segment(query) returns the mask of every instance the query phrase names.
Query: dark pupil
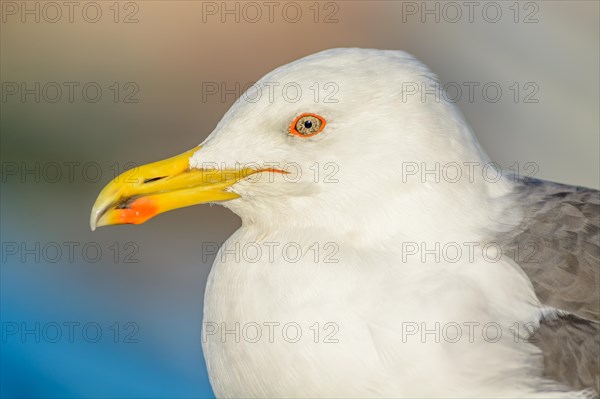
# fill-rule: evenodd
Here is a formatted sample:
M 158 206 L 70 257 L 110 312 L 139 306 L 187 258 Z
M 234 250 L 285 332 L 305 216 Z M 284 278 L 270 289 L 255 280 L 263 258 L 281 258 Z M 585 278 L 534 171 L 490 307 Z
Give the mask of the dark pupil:
M 304 121 L 304 126 L 306 129 L 310 129 L 313 125 L 312 121 L 308 120 Z

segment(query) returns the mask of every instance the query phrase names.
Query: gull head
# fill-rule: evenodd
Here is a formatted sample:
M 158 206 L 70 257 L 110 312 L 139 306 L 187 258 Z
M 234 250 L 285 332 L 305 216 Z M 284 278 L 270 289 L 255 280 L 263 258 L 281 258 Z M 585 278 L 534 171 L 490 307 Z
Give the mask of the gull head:
M 435 76 L 427 67 L 405 52 L 351 48 L 328 50 L 308 56 L 275 69 L 249 88 L 234 104 L 203 143 L 197 147 L 172 158 L 142 166 L 110 182 L 101 192 L 93 207 L 90 221 L 91 227 L 118 224 L 138 224 L 169 210 L 202 203 L 219 203 L 238 214 L 245 225 L 280 226 L 284 225 L 313 226 L 345 233 L 368 229 L 380 235 L 393 235 L 399 230 L 408 234 L 451 228 L 460 220 L 463 227 L 489 216 L 489 211 L 496 208 L 493 200 L 507 191 L 506 184 L 479 178 L 480 168 L 465 166 L 473 163 L 484 164 L 487 159 L 455 105 L 446 99 Z M 450 165 L 454 168 L 450 180 L 441 174 Z

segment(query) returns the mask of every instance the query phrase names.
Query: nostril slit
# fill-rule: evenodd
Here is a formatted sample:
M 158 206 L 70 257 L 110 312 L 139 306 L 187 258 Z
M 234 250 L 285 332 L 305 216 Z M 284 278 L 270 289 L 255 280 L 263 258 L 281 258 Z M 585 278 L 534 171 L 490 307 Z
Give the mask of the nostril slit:
M 167 176 L 163 176 L 161 177 L 157 177 L 146 179 L 143 181 L 144 184 L 152 182 L 163 179 Z

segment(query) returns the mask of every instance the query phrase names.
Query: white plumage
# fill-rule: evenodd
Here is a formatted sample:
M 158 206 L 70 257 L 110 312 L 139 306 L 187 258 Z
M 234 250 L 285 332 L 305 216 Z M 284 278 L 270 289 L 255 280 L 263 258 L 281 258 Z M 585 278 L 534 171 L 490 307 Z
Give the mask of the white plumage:
M 440 98 L 406 95 L 407 82 L 425 88 L 434 86 L 437 78 L 422 64 L 404 52 L 354 49 L 336 49 L 315 54 L 274 70 L 259 81 L 257 87 L 282 87 L 291 81 L 304 89 L 297 103 L 283 97 L 281 90 L 250 92 L 246 97 L 257 101 L 237 101 L 190 161 L 192 169 L 211 163 L 230 168 L 249 163 L 280 168 L 287 164 L 300 165 L 301 175 L 263 174 L 258 181 L 241 181 L 230 188 L 242 197 L 222 203 L 241 217 L 244 225 L 225 242 L 209 276 L 204 307 L 204 326 L 220 330 L 204 336 L 203 348 L 213 388 L 218 397 L 573 397 L 578 393 L 544 377 L 541 350 L 524 340 L 524 330 L 515 333 L 514 326 L 537 326 L 542 316 L 541 306 L 527 276 L 508 255 L 492 263 L 477 249 L 472 260 L 465 254 L 456 262 L 430 257 L 406 256 L 406 242 L 433 248 L 450 243 L 476 243 L 482 246 L 518 226 L 524 216 L 514 202 L 512 181 L 506 177 L 494 182 L 483 178 L 481 167 L 460 169 L 464 176 L 457 182 L 435 181 L 435 174 L 406 177 L 402 167 L 412 163 L 425 166 L 489 162 L 454 105 Z M 288 134 L 288 125 L 297 115 L 308 112 L 323 116 L 327 122 L 324 132 L 306 139 Z M 226 253 L 237 246 L 258 245 L 263 250 L 258 260 Z M 307 89 L 314 84 L 332 83 L 337 90 L 330 103 Z M 292 344 L 297 325 L 284 340 L 282 328 L 287 323 L 298 323 L 303 336 Z M 301 260 L 281 251 L 285 245 L 303 250 Z M 461 326 L 461 339 L 452 343 L 456 325 Z M 440 333 L 422 335 L 423 327 L 434 331 L 438 322 Z M 254 343 L 255 330 L 261 331 L 263 337 Z M 492 343 L 498 325 L 502 337 Z M 331 332 L 335 342 L 323 342 Z M 420 332 L 408 334 L 416 324 Z M 223 330 L 240 331 L 222 335 Z

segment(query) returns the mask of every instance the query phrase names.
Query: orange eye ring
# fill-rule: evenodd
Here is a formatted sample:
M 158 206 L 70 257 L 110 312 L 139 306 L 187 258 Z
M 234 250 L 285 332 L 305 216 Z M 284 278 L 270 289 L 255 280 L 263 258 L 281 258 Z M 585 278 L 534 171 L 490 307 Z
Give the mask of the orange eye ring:
M 325 119 L 321 116 L 313 113 L 303 113 L 295 118 L 289 127 L 289 133 L 296 136 L 304 138 L 310 137 L 314 136 L 322 131 L 325 127 L 326 123 Z

